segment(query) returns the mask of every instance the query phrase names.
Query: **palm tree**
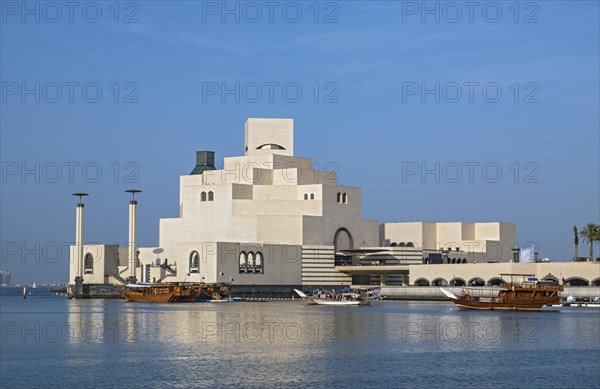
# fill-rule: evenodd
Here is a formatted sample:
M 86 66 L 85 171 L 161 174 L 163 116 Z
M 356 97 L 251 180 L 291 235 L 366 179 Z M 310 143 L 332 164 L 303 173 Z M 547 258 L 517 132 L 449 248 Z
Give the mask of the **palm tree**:
M 600 225 L 598 225 L 593 223 L 589 223 L 580 230 L 579 234 L 584 240 L 589 242 L 589 256 L 588 261 L 593 261 L 593 245 L 595 241 L 600 241 Z
M 578 234 L 577 226 L 575 226 L 573 227 L 574 237 L 574 255 L 573 260 L 576 261 L 578 260 L 578 245 L 579 241 Z

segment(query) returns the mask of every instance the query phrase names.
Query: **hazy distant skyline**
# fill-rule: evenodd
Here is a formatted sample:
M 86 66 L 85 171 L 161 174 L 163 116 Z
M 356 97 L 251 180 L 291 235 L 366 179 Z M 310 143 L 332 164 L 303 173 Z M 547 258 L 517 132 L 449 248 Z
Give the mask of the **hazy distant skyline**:
M 194 168 L 196 150 L 214 150 L 218 166 L 226 156 L 243 155 L 244 121 L 249 117 L 286 117 L 295 119 L 295 155 L 313 158 L 320 166 L 336 166 L 340 184 L 362 187 L 363 217 L 384 221 L 503 221 L 516 223 L 518 245 L 533 242 L 539 246 L 539 256 L 563 261 L 573 258 L 573 226 L 600 222 L 599 3 L 584 1 L 520 2 L 477 2 L 472 10 L 459 3 L 427 2 L 432 14 L 421 8 L 421 2 L 282 2 L 272 10 L 269 2 L 227 2 L 185 2 L 145 2 L 81 2 L 71 10 L 57 1 L 53 7 L 30 1 L 31 13 L 19 2 L 1 2 L 0 73 L 2 84 L 0 114 L 2 175 L 1 210 L 2 270 L 10 270 L 12 283 L 68 282 L 68 244 L 75 238 L 75 192 L 86 191 L 85 242 L 127 244 L 127 189 L 139 188 L 138 237 L 140 246 L 158 245 L 158 218 L 178 217 L 179 178 Z M 587 256 L 587 243 L 579 241 L 580 256 Z

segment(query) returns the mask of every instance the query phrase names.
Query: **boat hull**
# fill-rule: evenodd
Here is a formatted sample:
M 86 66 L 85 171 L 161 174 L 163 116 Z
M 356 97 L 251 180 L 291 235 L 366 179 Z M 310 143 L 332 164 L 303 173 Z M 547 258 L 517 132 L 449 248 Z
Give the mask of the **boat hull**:
M 372 300 L 357 300 L 343 301 L 323 299 L 313 299 L 309 298 L 307 301 L 307 305 L 318 305 L 341 306 L 365 306 L 370 304 Z
M 161 285 L 155 285 L 144 287 L 139 287 L 131 288 L 120 286 L 118 287 L 123 297 L 129 301 L 135 302 L 158 303 L 181 302 L 193 302 L 198 300 L 202 291 L 202 287 L 199 285 L 188 285 L 165 284 Z
M 482 302 L 459 300 L 455 299 L 451 299 L 451 301 L 462 309 L 477 310 L 539 310 L 546 304 L 540 303 L 521 303 L 517 304 L 511 303 L 498 303 Z
M 356 292 L 356 291 L 337 293 L 323 292 L 317 292 L 312 296 L 308 296 L 298 289 L 294 289 L 295 293 L 305 300 L 307 305 L 319 305 L 342 306 L 363 306 L 370 305 L 371 302 L 380 298 L 380 288 L 370 291 L 364 292 Z
M 175 302 L 175 292 L 156 294 L 145 294 L 140 292 L 134 291 L 123 291 L 122 293 L 124 298 L 129 301 L 138 302 L 160 303 Z

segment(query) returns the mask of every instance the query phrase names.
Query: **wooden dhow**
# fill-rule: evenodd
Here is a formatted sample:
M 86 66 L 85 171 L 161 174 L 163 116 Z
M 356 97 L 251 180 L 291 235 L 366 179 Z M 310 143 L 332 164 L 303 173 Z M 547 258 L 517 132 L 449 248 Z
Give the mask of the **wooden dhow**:
M 164 303 L 169 302 L 193 302 L 198 300 L 203 291 L 204 285 L 199 283 L 167 283 L 143 284 L 130 284 L 119 286 L 118 287 L 123 297 L 129 301 L 140 302 Z
M 454 295 L 453 293 L 443 288 L 439 288 L 451 301 L 462 309 L 493 310 L 538 310 L 547 305 L 554 305 L 560 303 L 560 294 L 563 290 L 563 286 L 554 282 L 540 281 L 531 274 L 499 274 L 504 279 L 510 277 L 510 282 L 506 281 L 502 282 L 498 287 L 465 287 L 459 296 Z M 514 281 L 514 277 L 521 278 L 521 281 Z

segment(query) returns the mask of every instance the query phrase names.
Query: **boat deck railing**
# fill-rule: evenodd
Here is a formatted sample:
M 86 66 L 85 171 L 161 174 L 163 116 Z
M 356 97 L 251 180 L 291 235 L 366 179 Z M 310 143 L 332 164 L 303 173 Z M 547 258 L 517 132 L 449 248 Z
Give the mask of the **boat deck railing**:
M 527 282 L 513 283 L 507 283 L 503 282 L 505 283 L 501 283 L 500 287 L 509 289 L 513 287 L 528 289 L 534 289 L 550 291 L 562 291 L 564 286 L 559 285 L 544 283 L 540 284 L 540 283 Z

